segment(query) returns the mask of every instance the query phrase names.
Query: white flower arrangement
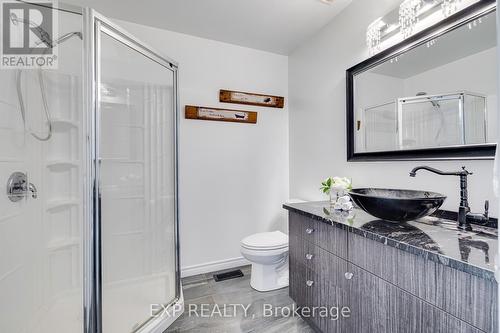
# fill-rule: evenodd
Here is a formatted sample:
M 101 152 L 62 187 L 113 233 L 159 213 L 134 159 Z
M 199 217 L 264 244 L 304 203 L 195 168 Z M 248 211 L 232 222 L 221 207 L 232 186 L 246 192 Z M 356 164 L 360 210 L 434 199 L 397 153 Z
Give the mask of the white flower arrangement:
M 348 191 L 352 189 L 352 182 L 349 178 L 345 177 L 329 177 L 321 183 L 322 185 L 320 188 L 321 191 L 326 194 L 330 196 L 330 203 L 336 211 L 337 210 L 348 211 L 352 210 L 353 206 L 349 196 L 347 194 Z

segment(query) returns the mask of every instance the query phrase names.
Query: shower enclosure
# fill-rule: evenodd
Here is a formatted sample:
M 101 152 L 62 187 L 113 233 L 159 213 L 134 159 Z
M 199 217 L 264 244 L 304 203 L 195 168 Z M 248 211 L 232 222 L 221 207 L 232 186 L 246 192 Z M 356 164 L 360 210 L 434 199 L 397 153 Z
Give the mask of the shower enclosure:
M 0 332 L 61 333 L 84 333 L 162 332 L 182 309 L 179 269 L 177 206 L 177 65 L 91 9 L 84 10 L 59 3 L 53 10 L 58 17 L 58 27 L 49 41 L 58 51 L 58 69 L 28 69 L 0 70 L 0 174 L 4 188 L 0 201 Z M 12 22 L 20 26 L 31 23 L 11 15 Z M 45 5 L 32 3 L 33 8 Z

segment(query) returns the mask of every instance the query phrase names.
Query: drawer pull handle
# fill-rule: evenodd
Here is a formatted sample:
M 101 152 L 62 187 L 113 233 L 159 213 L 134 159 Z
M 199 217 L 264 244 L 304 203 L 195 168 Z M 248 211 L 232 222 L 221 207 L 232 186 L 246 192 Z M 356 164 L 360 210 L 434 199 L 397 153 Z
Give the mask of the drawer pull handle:
M 347 272 L 345 273 L 345 277 L 347 280 L 351 280 L 353 276 L 353 273 L 349 272 Z
M 314 281 L 310 280 L 307 280 L 306 283 L 307 286 L 310 287 L 314 284 Z
M 312 234 L 314 231 L 315 230 L 311 228 L 307 228 L 306 231 L 307 234 Z
M 307 260 L 311 260 L 313 258 L 313 254 L 306 254 L 305 257 Z

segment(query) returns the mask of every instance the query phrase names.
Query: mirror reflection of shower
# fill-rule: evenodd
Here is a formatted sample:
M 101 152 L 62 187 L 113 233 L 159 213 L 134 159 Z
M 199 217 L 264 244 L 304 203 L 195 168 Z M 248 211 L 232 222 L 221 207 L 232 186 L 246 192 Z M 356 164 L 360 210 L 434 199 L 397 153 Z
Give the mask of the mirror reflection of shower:
M 429 98 L 430 103 L 431 103 L 433 108 L 439 115 L 440 126 L 436 134 L 434 139 L 438 142 L 441 135 L 443 130 L 446 130 L 445 122 L 445 118 L 442 109 L 441 111 L 441 106 L 439 102 L 436 101 Z M 418 96 L 426 96 L 428 92 L 419 92 L 415 95 Z M 445 136 L 446 138 L 446 133 Z
M 47 125 L 47 134 L 43 135 L 40 135 L 32 131 L 26 124 L 26 109 L 23 95 L 21 82 L 23 71 L 22 69 L 18 69 L 16 75 L 16 87 L 19 104 L 19 108 L 25 129 L 36 139 L 40 141 L 48 141 L 52 135 L 52 125 L 44 80 L 43 71 L 40 67 L 37 70 L 37 79 L 40 91 L 44 113 Z M 32 21 L 21 19 L 11 12 L 10 19 L 14 25 L 21 23 L 27 25 L 32 29 L 34 29 L 40 40 L 36 45 L 45 44 L 50 48 L 56 47 L 58 45 L 74 37 L 78 37 L 81 41 L 83 38 L 82 33 L 77 31 L 67 33 L 63 35 L 55 40 L 51 39 L 49 34 L 43 29 Z

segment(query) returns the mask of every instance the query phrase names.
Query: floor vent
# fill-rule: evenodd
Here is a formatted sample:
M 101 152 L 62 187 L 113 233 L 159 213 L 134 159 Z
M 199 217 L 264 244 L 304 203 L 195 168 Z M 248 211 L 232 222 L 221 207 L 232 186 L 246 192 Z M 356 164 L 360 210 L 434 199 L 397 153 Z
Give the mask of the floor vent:
M 243 277 L 244 275 L 241 270 L 233 270 L 235 271 L 231 271 L 213 275 L 215 281 L 218 282 L 236 278 Z

